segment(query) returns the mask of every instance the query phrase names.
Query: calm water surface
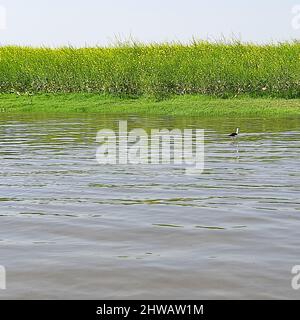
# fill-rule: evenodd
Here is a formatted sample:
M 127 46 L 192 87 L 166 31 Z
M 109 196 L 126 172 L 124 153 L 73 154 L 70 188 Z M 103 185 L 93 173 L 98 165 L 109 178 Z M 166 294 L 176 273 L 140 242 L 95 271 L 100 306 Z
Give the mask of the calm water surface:
M 40 299 L 91 298 L 95 299 L 110 298 L 246 298 L 300 298 L 300 292 L 291 288 L 291 268 L 300 263 L 300 175 L 299 158 L 300 119 L 265 120 L 261 119 L 195 119 L 191 118 L 83 115 L 71 116 L 0 115 L 0 264 L 7 268 L 7 290 L 0 290 L 0 298 Z M 95 139 L 97 131 L 103 128 L 117 128 L 118 120 L 128 120 L 129 128 L 205 128 L 205 172 L 200 175 L 185 175 L 183 168 L 174 165 L 142 166 L 123 165 L 119 166 L 99 165 L 95 159 L 96 144 Z M 238 126 L 242 132 L 238 142 L 233 142 L 225 136 Z

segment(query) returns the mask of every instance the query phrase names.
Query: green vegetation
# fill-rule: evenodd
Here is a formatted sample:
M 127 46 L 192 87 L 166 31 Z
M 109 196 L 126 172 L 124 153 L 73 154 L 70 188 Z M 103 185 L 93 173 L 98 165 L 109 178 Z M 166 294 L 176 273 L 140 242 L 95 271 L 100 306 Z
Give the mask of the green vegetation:
M 151 45 L 135 44 L 101 48 L 83 48 L 77 49 L 69 47 L 55 49 L 45 48 L 15 47 L 9 46 L 0 48 L 0 93 L 24 93 L 28 94 L 47 93 L 94 93 L 125 97 L 153 97 L 159 100 L 175 95 L 209 95 L 225 98 L 229 98 L 245 95 L 251 97 L 300 98 L 300 42 L 258 46 L 253 44 L 193 42 L 189 45 L 175 44 L 155 44 Z M 232 102 L 222 102 L 224 107 Z M 123 102 L 132 105 L 132 101 Z
M 74 94 L 46 94 L 30 95 L 0 94 L 0 112 L 10 113 L 19 112 L 60 113 L 86 112 L 91 113 L 113 114 L 129 114 L 166 115 L 217 116 L 255 116 L 278 117 L 287 116 L 300 117 L 300 99 L 258 98 L 251 98 L 247 97 L 228 99 L 196 95 L 174 96 L 168 99 L 158 101 L 153 98 L 146 98 L 142 97 L 137 99 L 116 97 L 108 95 L 76 93 Z
M 53 49 L 47 48 L 14 47 L 10 46 L 0 48 L 0 112 L 79 112 L 155 114 L 191 115 L 266 116 L 298 116 L 300 112 L 300 42 L 258 46 L 253 44 L 193 42 L 189 45 L 175 44 L 157 44 L 149 45 L 137 44 L 119 45 L 114 47 L 92 48 L 73 48 L 69 47 Z

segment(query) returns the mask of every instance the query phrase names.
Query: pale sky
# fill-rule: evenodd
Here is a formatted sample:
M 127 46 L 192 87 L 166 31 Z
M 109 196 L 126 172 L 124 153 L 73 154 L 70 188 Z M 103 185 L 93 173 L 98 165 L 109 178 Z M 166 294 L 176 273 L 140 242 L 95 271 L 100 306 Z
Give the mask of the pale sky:
M 293 28 L 292 21 L 298 18 L 292 12 L 293 7 L 300 6 L 300 0 L 186 0 L 182 1 L 176 0 L 108 0 L 0 0 L 0 45 L 8 44 L 42 46 L 52 46 L 71 45 L 75 46 L 96 45 L 106 45 L 115 42 L 115 38 L 124 39 L 133 38 L 143 42 L 181 41 L 186 42 L 193 38 L 217 40 L 223 36 L 228 39 L 234 37 L 243 41 L 261 42 L 281 41 L 295 39 L 300 39 L 300 9 L 299 13 L 299 28 Z M 5 23 L 6 29 L 2 28 Z M 6 10 L 6 15 L 2 13 Z

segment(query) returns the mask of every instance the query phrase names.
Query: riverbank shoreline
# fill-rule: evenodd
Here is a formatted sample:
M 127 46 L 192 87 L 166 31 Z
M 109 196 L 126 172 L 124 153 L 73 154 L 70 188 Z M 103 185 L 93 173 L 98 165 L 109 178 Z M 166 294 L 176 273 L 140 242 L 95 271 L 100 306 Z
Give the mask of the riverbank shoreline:
M 68 94 L 44 94 L 32 95 L 0 94 L 0 113 L 26 113 L 30 112 L 39 113 L 91 113 L 114 114 L 166 115 L 183 116 L 254 116 L 265 117 L 300 116 L 300 99 L 259 98 L 241 97 L 237 98 L 225 99 L 201 95 L 190 95 L 176 96 L 159 101 L 152 98 L 143 97 L 139 98 L 123 98 L 107 95 L 80 93 Z

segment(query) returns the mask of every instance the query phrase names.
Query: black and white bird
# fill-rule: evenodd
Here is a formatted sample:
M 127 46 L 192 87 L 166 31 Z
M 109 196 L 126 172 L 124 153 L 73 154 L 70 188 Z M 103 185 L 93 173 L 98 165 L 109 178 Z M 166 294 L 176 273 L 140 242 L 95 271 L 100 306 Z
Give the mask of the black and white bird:
M 230 137 L 234 138 L 238 136 L 239 132 L 239 127 L 238 129 L 237 127 L 236 132 L 229 134 L 229 138 Z

